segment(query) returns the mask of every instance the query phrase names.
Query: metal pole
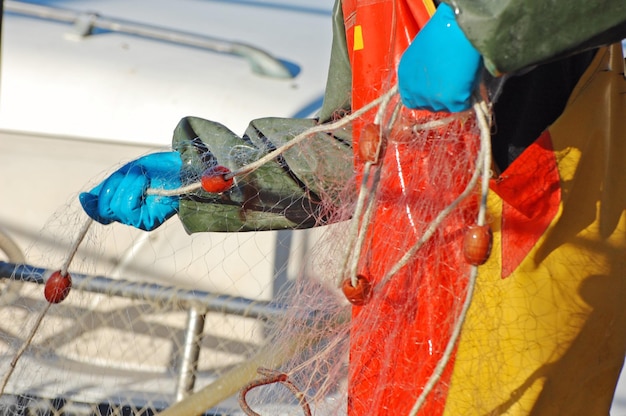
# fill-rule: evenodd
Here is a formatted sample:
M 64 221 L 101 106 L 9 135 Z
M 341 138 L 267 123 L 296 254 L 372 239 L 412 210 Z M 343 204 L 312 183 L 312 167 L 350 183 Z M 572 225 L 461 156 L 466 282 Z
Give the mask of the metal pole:
M 114 279 L 103 276 L 93 276 L 71 272 L 73 289 L 89 292 L 140 300 L 147 300 L 164 305 L 171 305 L 172 309 L 196 307 L 211 311 L 263 320 L 272 319 L 281 319 L 284 313 L 285 306 L 264 301 L 197 290 L 190 290 L 148 282 L 138 282 L 121 279 Z M 27 281 L 42 284 L 46 283 L 44 277 L 49 275 L 54 271 L 26 264 L 17 264 L 0 261 L 0 277 L 16 281 Z
M 180 367 L 176 390 L 176 401 L 180 401 L 187 397 L 193 391 L 195 383 L 197 370 L 206 315 L 204 311 L 197 307 L 191 306 L 188 313 L 186 330 L 180 360 Z

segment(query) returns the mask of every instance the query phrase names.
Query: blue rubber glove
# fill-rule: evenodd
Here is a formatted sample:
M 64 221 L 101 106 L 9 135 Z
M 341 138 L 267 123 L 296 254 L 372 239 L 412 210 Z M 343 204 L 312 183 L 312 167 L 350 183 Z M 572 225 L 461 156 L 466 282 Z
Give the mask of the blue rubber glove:
M 471 96 L 478 83 L 482 66 L 482 58 L 478 51 L 474 48 L 458 25 L 452 8 L 443 2 L 404 53 L 398 66 L 398 83 L 400 95 L 404 105 L 410 108 L 437 111 L 457 112 L 467 110 L 471 105 Z
M 146 194 L 147 188 L 166 189 L 173 189 L 181 186 L 180 174 L 182 163 L 179 152 L 164 152 L 146 155 L 123 166 L 89 192 L 79 194 L 79 200 L 84 210 L 94 220 L 105 225 L 115 221 L 147 231 L 153 230 L 176 213 L 179 205 L 178 197 L 168 197 Z

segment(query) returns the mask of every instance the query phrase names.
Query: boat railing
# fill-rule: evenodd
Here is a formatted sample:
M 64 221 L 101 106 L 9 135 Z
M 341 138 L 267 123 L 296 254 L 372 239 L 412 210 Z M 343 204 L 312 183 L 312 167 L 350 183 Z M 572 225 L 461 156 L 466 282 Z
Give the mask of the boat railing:
M 238 56 L 246 60 L 254 73 L 273 78 L 284 79 L 293 78 L 294 75 L 287 64 L 261 48 L 245 43 L 157 26 L 118 18 L 107 17 L 95 12 L 85 12 L 13 0 L 4 0 L 4 11 L 16 14 L 73 24 L 72 36 L 78 39 L 87 37 L 95 33 L 96 29 L 132 35 L 154 40 L 158 40 L 195 48 Z

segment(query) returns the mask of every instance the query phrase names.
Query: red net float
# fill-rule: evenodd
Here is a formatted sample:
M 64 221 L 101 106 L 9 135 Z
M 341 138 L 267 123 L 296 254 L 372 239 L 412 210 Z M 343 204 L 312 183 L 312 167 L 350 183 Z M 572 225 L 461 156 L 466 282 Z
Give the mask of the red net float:
M 481 265 L 485 263 L 490 256 L 492 244 L 492 229 L 487 225 L 473 225 L 469 227 L 464 236 L 463 251 L 464 256 L 467 262 L 472 265 Z
M 365 125 L 359 138 L 358 147 L 359 156 L 363 162 L 370 162 L 374 164 L 377 164 L 384 150 L 384 140 L 381 135 L 380 126 L 376 124 L 370 123 Z
M 231 173 L 230 169 L 222 165 L 218 165 L 213 167 L 206 169 L 201 176 L 201 183 L 202 187 L 206 192 L 213 193 L 220 193 L 226 191 L 233 185 L 233 178 L 226 178 L 227 174 Z
M 357 282 L 356 286 L 353 286 L 352 279 L 349 278 L 343 281 L 342 286 L 342 290 L 345 296 L 349 302 L 356 306 L 361 306 L 365 304 L 369 299 L 371 295 L 371 285 L 368 279 L 361 275 L 357 275 Z
M 45 284 L 44 291 L 44 295 L 47 301 L 54 304 L 62 302 L 69 294 L 72 284 L 71 276 L 70 273 L 63 275 L 60 270 L 52 273 Z

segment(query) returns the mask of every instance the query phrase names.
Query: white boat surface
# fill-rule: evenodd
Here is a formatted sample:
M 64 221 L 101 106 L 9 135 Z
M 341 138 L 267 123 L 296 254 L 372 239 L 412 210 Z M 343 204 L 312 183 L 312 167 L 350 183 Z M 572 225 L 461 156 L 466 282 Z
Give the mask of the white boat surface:
M 330 53 L 332 0 L 261 1 L 153 0 L 4 2 L 0 92 L 0 193 L 4 195 L 0 210 L 0 226 L 16 243 L 30 263 L 45 267 L 56 264 L 67 254 L 73 234 L 85 218 L 77 204 L 78 193 L 89 189 L 119 165 L 154 150 L 169 148 L 173 129 L 181 118 L 190 115 L 216 120 L 242 135 L 250 120 L 264 116 L 305 117 L 314 115 L 322 102 Z M 114 278 L 259 300 L 271 300 L 281 285 L 301 272 L 301 267 L 312 233 L 308 231 L 187 235 L 175 216 L 155 232 L 146 233 L 119 225 L 96 228 L 98 251 L 97 256 L 86 249 L 83 263 L 95 273 Z M 192 315 L 175 311 L 158 316 L 161 329 L 170 331 L 148 339 L 111 317 L 111 310 L 122 315 L 130 310 L 125 299 L 100 304 L 102 297 L 94 294 L 91 298 L 104 312 L 93 312 L 103 323 L 79 330 L 58 344 L 55 361 L 26 355 L 18 367 L 20 372 L 7 387 L 9 392 L 35 391 L 40 397 L 56 398 L 60 391 L 72 391 L 71 401 L 99 403 L 132 392 L 134 401 L 171 401 L 187 393 L 171 369 L 172 360 L 181 359 L 175 346 L 186 345 L 180 337 Z M 229 340 L 223 349 L 202 345 L 203 356 L 214 364 L 202 363 L 196 378 L 196 386 L 208 383 L 215 377 L 201 366 L 223 366 L 241 359 L 247 342 L 254 343 L 256 322 L 248 318 L 230 319 L 219 314 L 206 317 L 205 339 L 230 339 L 247 327 L 238 348 Z M 101 346 L 103 334 L 128 340 L 137 353 L 113 352 Z M 80 324 L 80 308 L 69 299 L 65 308 L 75 319 L 48 318 L 58 337 L 60 327 L 72 321 L 76 329 Z M 22 338 L 21 321 L 9 318 L 21 327 L 3 327 L 7 347 Z M 162 351 L 147 356 L 142 342 L 162 344 Z M 22 291 L 26 300 L 40 302 L 38 289 Z M 8 366 L 13 349 L 3 348 L 1 362 Z M 2 313 L 11 317 L 21 309 L 4 308 Z M 143 326 L 149 324 L 157 316 L 140 318 Z M 31 374 L 40 374 L 39 381 L 33 384 Z M 95 388 L 93 374 L 100 375 Z

